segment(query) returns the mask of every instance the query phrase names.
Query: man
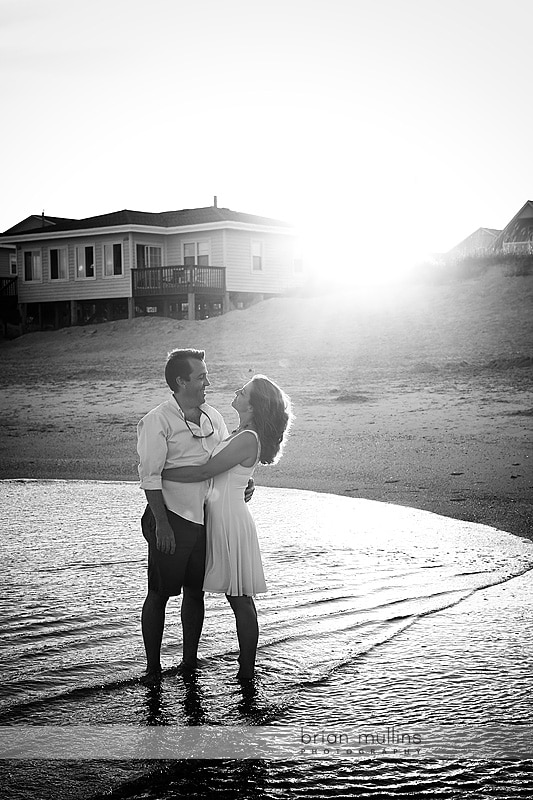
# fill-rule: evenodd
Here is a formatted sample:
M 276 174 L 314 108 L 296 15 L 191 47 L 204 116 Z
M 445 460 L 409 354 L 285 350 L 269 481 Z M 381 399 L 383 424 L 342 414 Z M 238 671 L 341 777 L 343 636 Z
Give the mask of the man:
M 210 384 L 203 350 L 176 349 L 169 354 L 165 369 L 165 379 L 173 394 L 171 398 L 150 411 L 142 418 L 137 427 L 140 481 L 146 495 L 148 505 L 142 520 L 143 533 L 149 544 L 148 569 L 148 592 L 143 607 L 141 621 L 148 669 L 142 680 L 148 685 L 157 683 L 161 676 L 160 652 L 163 633 L 166 607 L 169 597 L 183 593 L 181 608 L 183 636 L 183 671 L 192 671 L 196 668 L 198 646 L 204 619 L 204 594 L 202 589 L 205 563 L 205 548 L 204 503 L 210 482 L 182 483 L 161 480 L 161 473 L 164 468 L 204 464 L 218 443 L 229 435 L 221 413 L 205 403 L 205 390 Z M 248 499 L 254 489 L 248 489 Z

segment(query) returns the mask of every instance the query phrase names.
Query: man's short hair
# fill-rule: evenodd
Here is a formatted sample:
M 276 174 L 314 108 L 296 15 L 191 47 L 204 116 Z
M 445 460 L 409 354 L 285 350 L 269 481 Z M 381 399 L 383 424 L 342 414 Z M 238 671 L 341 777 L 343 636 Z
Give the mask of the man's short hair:
M 201 361 L 205 360 L 205 351 L 193 349 L 173 349 L 168 355 L 165 370 L 165 379 L 169 387 L 173 392 L 177 390 L 176 379 L 179 377 L 187 381 L 190 377 L 192 369 L 189 359 L 195 359 Z

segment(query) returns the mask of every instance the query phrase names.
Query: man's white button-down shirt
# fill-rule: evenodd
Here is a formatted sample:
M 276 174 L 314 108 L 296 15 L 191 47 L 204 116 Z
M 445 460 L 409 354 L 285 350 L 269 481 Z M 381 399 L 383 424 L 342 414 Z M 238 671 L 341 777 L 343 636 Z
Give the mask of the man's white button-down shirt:
M 188 520 L 198 523 L 204 523 L 204 505 L 210 482 L 181 483 L 161 479 L 161 473 L 164 468 L 198 465 L 206 463 L 215 447 L 229 435 L 222 416 L 216 409 L 204 403 L 201 407 L 200 427 L 189 421 L 190 430 L 185 421 L 183 413 L 174 396 L 150 411 L 142 418 L 137 427 L 138 442 L 137 447 L 140 460 L 138 468 L 141 488 L 147 490 L 162 490 L 164 502 L 169 510 Z M 190 431 L 204 436 L 206 438 L 195 438 Z M 209 419 L 212 423 L 214 434 L 208 437 L 212 429 Z

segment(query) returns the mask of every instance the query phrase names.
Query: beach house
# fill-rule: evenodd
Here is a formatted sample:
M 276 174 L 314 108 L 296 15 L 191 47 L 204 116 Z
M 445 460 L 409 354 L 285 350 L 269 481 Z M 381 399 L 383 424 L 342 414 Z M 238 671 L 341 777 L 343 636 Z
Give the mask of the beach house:
M 295 230 L 285 222 L 218 207 L 215 197 L 213 206 L 157 213 L 125 210 L 82 219 L 72 219 L 33 214 L 0 235 L 0 248 L 10 248 L 12 275 L 18 283 L 18 305 L 25 330 L 43 329 L 147 315 L 169 316 L 174 318 L 201 319 L 221 314 L 233 308 L 243 308 L 261 299 L 284 294 L 302 285 L 304 277 Z
M 500 233 L 493 243 L 491 248 L 494 252 L 509 253 L 520 255 L 533 255 L 533 201 L 528 200 Z
M 501 232 L 500 230 L 482 227 L 478 229 L 461 241 L 446 253 L 446 259 L 460 259 L 469 256 L 474 256 L 483 255 L 490 251 L 496 239 Z

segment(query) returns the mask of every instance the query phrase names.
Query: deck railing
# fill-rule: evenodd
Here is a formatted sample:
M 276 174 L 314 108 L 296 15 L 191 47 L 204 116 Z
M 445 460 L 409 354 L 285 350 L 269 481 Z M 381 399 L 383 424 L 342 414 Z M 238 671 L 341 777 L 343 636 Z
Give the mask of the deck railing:
M 0 295 L 3 297 L 16 297 L 18 293 L 17 288 L 17 284 L 18 280 L 16 276 L 14 277 L 0 277 Z
M 133 296 L 148 296 L 185 294 L 189 292 L 202 293 L 225 292 L 225 268 L 221 267 L 181 266 L 167 266 L 165 267 L 137 268 L 132 270 L 132 278 Z
M 533 241 L 525 241 L 523 242 L 503 242 L 502 248 L 504 253 L 519 254 L 533 254 Z

